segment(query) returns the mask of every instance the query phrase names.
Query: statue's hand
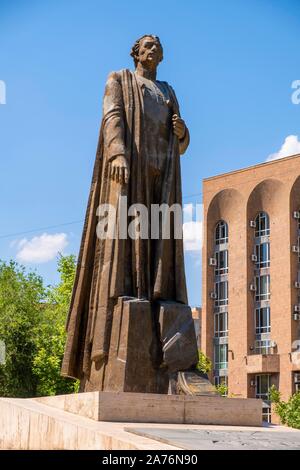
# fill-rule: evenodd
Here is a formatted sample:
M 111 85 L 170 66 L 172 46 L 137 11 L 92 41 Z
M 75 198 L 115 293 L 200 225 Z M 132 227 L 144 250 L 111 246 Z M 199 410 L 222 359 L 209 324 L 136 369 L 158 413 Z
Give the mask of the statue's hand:
M 128 163 L 125 157 L 121 155 L 119 155 L 111 162 L 110 167 L 110 176 L 113 180 L 122 184 L 126 184 L 128 183 L 129 175 L 129 168 Z
M 186 126 L 184 120 L 180 118 L 177 114 L 174 114 L 172 117 L 173 130 L 175 134 L 178 138 L 180 140 L 184 138 L 186 130 Z

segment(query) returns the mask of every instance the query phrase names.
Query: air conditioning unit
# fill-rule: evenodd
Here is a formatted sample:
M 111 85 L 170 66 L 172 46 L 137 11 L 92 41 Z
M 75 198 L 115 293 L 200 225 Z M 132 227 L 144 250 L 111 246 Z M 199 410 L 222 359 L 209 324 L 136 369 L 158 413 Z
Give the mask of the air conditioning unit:
M 294 305 L 294 312 L 300 313 L 300 305 Z
M 255 380 L 251 380 L 250 382 L 250 386 L 253 387 L 257 386 L 256 385 L 256 381 Z
M 270 341 L 270 346 L 271 348 L 275 348 L 277 345 L 276 341 Z
M 300 313 L 293 313 L 293 318 L 295 321 L 299 321 L 300 319 Z
M 256 228 L 256 222 L 254 220 L 250 220 L 249 224 L 251 228 Z
M 251 289 L 249 290 L 255 292 L 256 290 L 256 285 L 252 283 L 252 285 L 251 283 L 249 288 Z
M 295 281 L 294 283 L 294 287 L 298 289 L 300 289 L 300 282 L 299 281 Z
M 214 300 L 218 299 L 217 298 L 217 294 L 215 292 L 211 292 L 210 294 L 210 298 Z
M 217 260 L 214 258 L 210 258 L 209 261 L 209 266 L 217 266 Z
M 294 211 L 293 214 L 293 218 L 296 219 L 300 219 L 300 212 L 298 211 Z
M 256 262 L 257 262 L 257 255 L 253 254 L 251 256 L 251 261 Z
M 299 253 L 299 246 L 295 245 L 293 245 L 292 248 L 292 252 L 295 253 Z

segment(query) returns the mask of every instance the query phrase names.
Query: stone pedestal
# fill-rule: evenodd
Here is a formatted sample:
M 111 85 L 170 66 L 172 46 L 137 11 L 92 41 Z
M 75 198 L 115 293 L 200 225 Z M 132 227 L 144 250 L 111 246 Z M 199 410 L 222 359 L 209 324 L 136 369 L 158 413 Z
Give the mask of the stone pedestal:
M 224 398 L 219 396 L 195 396 L 173 395 L 130 393 L 94 392 L 92 393 L 84 393 L 19 400 L 24 405 L 28 402 L 36 402 L 74 414 L 86 417 L 96 421 L 145 423 L 190 424 L 202 424 L 242 426 L 262 426 L 262 401 L 258 399 Z
M 144 300 L 140 300 L 128 297 L 120 297 L 113 313 L 113 318 L 110 347 L 108 360 L 106 364 L 101 364 L 93 363 L 90 376 L 82 386 L 82 390 L 87 391 L 94 391 L 99 390 L 117 392 L 167 393 L 168 389 L 168 374 L 166 368 L 154 368 L 153 365 L 152 349 L 161 346 L 155 343 L 155 338 L 153 334 L 153 320 L 150 301 Z
M 112 325 L 109 355 L 106 363 L 92 363 L 90 377 L 81 384 L 81 391 L 137 392 L 142 393 L 168 393 L 169 379 L 179 371 L 187 370 L 196 364 L 198 359 L 197 343 L 191 309 L 186 305 L 174 302 L 161 301 L 151 302 L 129 297 L 120 297 L 114 309 Z

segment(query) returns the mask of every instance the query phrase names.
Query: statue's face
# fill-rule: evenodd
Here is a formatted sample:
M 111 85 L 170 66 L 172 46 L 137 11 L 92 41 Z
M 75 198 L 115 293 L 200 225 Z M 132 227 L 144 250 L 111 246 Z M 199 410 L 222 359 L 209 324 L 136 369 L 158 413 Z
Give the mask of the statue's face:
M 146 37 L 141 40 L 139 50 L 138 60 L 143 66 L 147 68 L 152 69 L 156 68 L 161 60 L 162 56 L 162 52 L 160 44 L 157 40 L 151 37 Z

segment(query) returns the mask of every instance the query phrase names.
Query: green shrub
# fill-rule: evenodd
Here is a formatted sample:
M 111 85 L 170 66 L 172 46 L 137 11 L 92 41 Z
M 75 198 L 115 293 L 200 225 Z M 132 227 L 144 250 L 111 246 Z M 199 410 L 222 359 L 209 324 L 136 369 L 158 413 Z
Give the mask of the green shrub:
M 224 383 L 222 383 L 216 386 L 215 387 L 217 391 L 220 395 L 224 397 L 228 395 L 228 386 Z
M 208 357 L 201 351 L 199 349 L 198 354 L 198 362 L 196 366 L 196 367 L 199 372 L 206 373 L 206 374 L 210 372 L 212 368 L 212 363 Z
M 293 428 L 300 429 L 300 391 L 292 395 L 287 402 L 281 400 L 280 393 L 273 384 L 269 391 L 270 400 L 275 404 L 275 411 L 278 415 L 280 419 L 281 423 Z

